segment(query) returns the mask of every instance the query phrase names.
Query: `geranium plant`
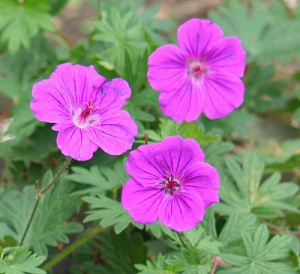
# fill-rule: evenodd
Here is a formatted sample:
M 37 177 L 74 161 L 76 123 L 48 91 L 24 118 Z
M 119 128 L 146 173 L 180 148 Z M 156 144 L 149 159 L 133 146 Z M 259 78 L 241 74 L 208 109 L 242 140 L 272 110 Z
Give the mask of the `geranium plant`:
M 299 168 L 300 164 L 299 101 L 300 14 L 300 7 L 289 1 L 243 1 L 229 0 L 219 5 L 208 14 L 183 20 L 157 17 L 161 7 L 142 0 L 76 1 L 78 5 L 89 6 L 96 16 L 81 22 L 85 35 L 83 39 L 71 40 L 60 22 L 62 15 L 75 3 L 67 0 L 0 0 L 0 274 L 33 273 L 78 273 L 203 274 L 250 274 L 299 273 L 300 223 Z

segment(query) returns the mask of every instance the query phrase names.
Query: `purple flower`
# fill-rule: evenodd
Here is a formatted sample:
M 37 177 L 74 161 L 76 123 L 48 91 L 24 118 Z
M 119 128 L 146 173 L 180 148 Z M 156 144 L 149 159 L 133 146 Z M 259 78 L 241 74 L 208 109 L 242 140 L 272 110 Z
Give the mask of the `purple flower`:
M 219 176 L 217 170 L 212 166 L 204 162 L 205 155 L 197 142 L 192 139 L 187 139 L 183 140 L 180 136 L 172 136 L 166 138 L 160 143 L 149 144 L 140 146 L 138 149 L 130 153 L 126 167 L 127 172 L 132 176 L 126 183 L 122 190 L 122 206 L 129 211 L 129 213 L 135 222 L 146 224 L 152 223 L 159 220 L 165 225 L 177 231 L 182 231 L 194 228 L 199 221 L 203 220 L 205 211 L 208 206 L 219 201 L 218 191 L 219 185 Z
M 240 40 L 235 37 L 222 38 L 223 33 L 220 27 L 208 20 L 190 19 L 179 27 L 177 34 L 178 40 L 178 46 L 170 44 L 163 45 L 150 55 L 148 62 L 149 67 L 147 75 L 150 85 L 156 90 L 160 92 L 159 103 L 165 116 L 169 116 L 177 122 L 181 123 L 185 120 L 190 122 L 198 118 L 202 112 L 210 119 L 215 119 L 225 117 L 242 104 L 244 95 L 244 85 L 240 78 L 244 75 L 246 57 L 246 53 L 243 49 Z
M 65 63 L 58 66 L 55 71 L 51 74 L 50 79 L 40 81 L 34 85 L 32 93 L 34 98 L 30 106 L 37 119 L 43 122 L 54 123 L 53 130 L 58 131 L 57 144 L 64 155 L 69 156 L 77 160 L 82 161 L 88 160 L 92 158 L 93 154 L 99 147 L 107 153 L 113 155 L 119 155 L 131 148 L 137 133 L 137 127 L 127 111 L 121 110 L 124 105 L 126 100 L 131 96 L 131 91 L 127 82 L 122 79 L 113 79 L 109 82 L 102 76 L 97 73 L 93 66 L 86 67 L 69 63 Z

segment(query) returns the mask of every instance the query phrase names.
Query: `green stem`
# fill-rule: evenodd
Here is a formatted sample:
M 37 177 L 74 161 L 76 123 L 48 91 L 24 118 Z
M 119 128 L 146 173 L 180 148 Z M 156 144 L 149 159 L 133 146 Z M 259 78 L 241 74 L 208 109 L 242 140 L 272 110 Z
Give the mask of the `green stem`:
M 69 165 L 72 159 L 71 157 L 67 157 L 65 161 L 55 176 L 49 184 L 42 190 L 40 189 L 40 185 L 38 181 L 37 186 L 37 197 L 31 214 L 28 222 L 26 226 L 25 230 L 19 243 L 20 246 L 23 245 L 25 239 L 29 230 L 30 226 L 31 226 L 38 208 L 39 204 L 46 192 L 50 189 L 56 184 L 63 173 L 65 172 Z
M 82 245 L 86 242 L 91 239 L 103 229 L 99 226 L 96 227 L 88 232 L 84 237 L 77 240 L 67 247 L 60 253 L 58 254 L 42 268 L 46 271 L 47 271 L 61 261 L 71 253 Z
M 56 184 L 61 176 L 67 169 L 72 159 L 71 157 L 67 157 L 65 161 L 49 185 L 48 185 L 42 190 L 41 191 L 42 195 L 43 195 L 52 187 Z
M 187 249 L 188 249 L 187 246 L 183 240 L 182 236 L 180 232 L 177 232 L 177 236 L 178 235 L 181 242 L 183 246 Z
M 30 216 L 30 218 L 26 226 L 25 230 L 19 243 L 20 246 L 23 245 L 25 238 L 33 221 L 35 215 L 39 204 L 42 198 L 42 195 L 40 195 L 40 191 L 38 190 L 37 198 L 36 199 L 32 212 Z

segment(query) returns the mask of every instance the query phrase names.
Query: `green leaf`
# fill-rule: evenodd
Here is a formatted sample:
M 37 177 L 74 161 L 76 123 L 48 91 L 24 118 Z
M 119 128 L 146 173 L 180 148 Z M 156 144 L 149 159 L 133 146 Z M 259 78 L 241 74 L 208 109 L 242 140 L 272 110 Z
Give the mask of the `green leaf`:
M 204 265 L 188 265 L 184 266 L 184 271 L 181 273 L 186 274 L 206 274 L 210 273 L 211 269 L 211 267 Z
M 126 14 L 128 12 L 132 12 L 134 15 L 136 20 L 141 26 L 143 32 L 147 41 L 151 46 L 154 50 L 158 45 L 166 44 L 166 38 L 162 33 L 168 33 L 175 32 L 176 27 L 176 23 L 174 20 L 167 18 L 160 18 L 156 15 L 161 11 L 161 5 L 153 4 L 144 8 L 146 0 L 128 0 L 124 1 L 112 0 L 103 0 L 101 3 L 101 7 L 104 12 L 102 13 L 109 12 L 114 7 L 118 7 L 118 9 L 122 15 Z M 99 8 L 98 2 L 94 0 L 90 0 L 95 7 L 95 8 Z
M 77 233 L 82 230 L 82 225 L 77 223 L 69 223 L 68 221 L 76 209 L 76 197 L 69 195 L 73 187 L 65 181 L 61 180 L 52 190 L 46 193 L 39 205 L 37 213 L 25 239 L 25 243 L 28 243 L 38 255 L 47 255 L 47 245 L 54 246 L 59 242 L 68 243 L 69 241 L 67 234 Z M 15 191 L 6 194 L 0 204 L 0 221 L 5 222 L 13 228 L 14 234 L 10 234 L 13 238 L 17 233 L 19 241 L 23 233 L 33 208 L 33 205 L 37 195 L 37 190 L 32 186 L 24 187 L 23 192 Z M 53 177 L 51 172 L 47 172 L 44 176 L 41 182 L 42 185 L 47 184 Z M 1 238 L 7 235 L 0 235 Z
M 147 65 L 149 53 L 149 51 L 147 48 L 143 51 L 145 52 L 139 56 L 138 56 L 136 60 L 132 60 L 129 55 L 127 51 L 125 53 L 124 69 L 121 76 L 123 76 L 128 82 L 129 83 L 134 95 L 139 91 L 140 91 L 143 86 L 146 83 L 147 79 L 146 77 L 147 73 L 148 66 Z M 144 103 L 145 105 L 145 100 Z
M 224 136 L 229 136 L 233 135 L 242 138 L 248 138 L 249 132 L 253 129 L 251 128 L 254 118 L 252 113 L 244 111 L 243 109 L 237 109 L 227 116 L 221 119 L 211 120 L 202 115 L 200 118 L 202 123 L 207 131 L 212 132 L 219 132 L 219 135 Z
M 267 173 L 277 171 L 281 172 L 292 171 L 299 166 L 300 162 L 300 153 L 299 149 L 300 145 L 300 139 L 291 139 L 293 140 L 288 140 L 281 142 L 273 140 L 263 140 L 257 144 L 257 150 L 256 154 L 266 165 Z M 278 128 L 278 120 L 276 125 Z M 285 131 L 285 127 L 281 130 Z
M 43 274 L 47 272 L 37 267 L 42 264 L 45 259 L 45 256 L 38 256 L 35 254 L 31 255 L 31 251 L 28 250 L 28 246 L 18 246 L 16 247 L 12 247 L 4 248 L 0 253 L 0 273 L 11 274 L 21 274 L 25 273 L 36 274 Z
M 77 194 L 82 194 L 93 193 L 97 194 L 102 193 L 108 190 L 114 190 L 125 184 L 124 183 L 128 180 L 129 176 L 125 171 L 125 159 L 120 159 L 114 163 L 113 168 L 105 167 L 92 166 L 89 170 L 85 168 L 75 166 L 71 168 L 73 172 L 65 177 L 68 180 L 74 181 L 87 186 L 88 187 L 75 193 Z
M 223 254 L 221 259 L 225 262 L 231 264 L 231 269 L 220 271 L 220 273 L 258 273 L 267 274 L 278 273 L 276 274 L 285 273 L 297 273 L 297 270 L 287 263 L 277 262 L 286 258 L 289 256 L 290 242 L 292 238 L 290 236 L 286 235 L 281 236 L 277 235 L 270 240 L 268 230 L 265 225 L 260 225 L 256 230 L 252 238 L 246 231 L 242 237 L 245 250 L 245 256 L 241 256 L 234 254 Z
M 298 36 L 293 35 L 300 27 L 300 20 L 293 20 L 288 17 L 287 13 L 274 13 L 274 8 L 277 2 L 277 11 L 278 9 L 278 5 L 277 1 L 272 1 L 273 5 L 269 5 L 261 1 L 255 0 L 251 2 L 251 9 L 249 9 L 247 5 L 239 1 L 228 1 L 228 4 L 221 7 L 218 12 L 211 13 L 210 18 L 222 27 L 226 35 L 239 37 L 242 41 L 245 48 L 248 54 L 248 61 L 256 61 L 261 62 L 277 60 L 286 61 L 293 55 L 299 55 L 300 40 Z M 283 10 L 284 10 L 284 6 L 279 4 Z
M 201 145 L 206 145 L 213 142 L 219 141 L 219 136 L 210 134 L 208 133 L 204 133 L 204 130 L 197 125 L 195 124 L 185 122 L 179 125 L 174 121 L 169 119 L 165 119 L 161 118 L 159 127 L 160 129 L 161 138 L 163 138 L 174 135 L 179 135 L 183 138 L 190 138 L 194 139 Z
M 227 220 L 225 225 L 222 230 L 218 238 L 219 241 L 222 242 L 224 246 L 225 246 L 233 242 L 242 237 L 242 235 L 246 232 L 250 233 L 255 231 L 256 225 L 256 220 L 255 216 L 251 215 L 231 214 Z
M 98 197 L 89 197 L 87 196 L 82 198 L 85 202 L 89 203 L 92 210 L 89 211 L 87 216 L 84 220 L 84 222 L 87 222 L 96 220 L 100 220 L 100 226 L 105 227 L 113 226 L 116 233 L 119 234 L 131 224 L 133 224 L 139 228 L 143 227 L 143 226 L 133 222 L 127 211 L 122 207 L 120 203 L 103 195 L 98 195 Z
M 205 150 L 206 157 L 205 161 L 211 164 L 217 168 L 219 170 L 221 170 L 221 166 L 222 168 L 224 164 L 224 155 L 230 152 L 235 147 L 232 143 L 221 141 L 217 142 L 213 142 L 208 144 L 203 145 L 204 152 Z
M 167 266 L 165 262 L 165 256 L 164 256 L 161 254 L 159 254 L 156 259 L 156 260 L 152 262 L 147 260 L 146 265 L 138 264 L 135 265 L 135 268 L 139 270 L 138 274 L 172 274 L 175 272 L 167 271 L 166 268 Z
M 49 0 L 49 5 L 51 8 L 50 12 L 52 15 L 56 15 L 68 2 L 68 0 Z
M 123 15 L 120 10 L 115 8 L 111 8 L 108 16 L 104 16 L 98 21 L 95 24 L 96 29 L 94 33 L 93 40 L 102 42 L 102 48 L 105 47 L 105 51 L 100 52 L 101 56 L 102 57 L 111 63 L 116 64 L 117 68 L 120 69 L 124 67 L 125 54 L 127 52 L 132 60 L 137 60 L 139 56 L 143 53 L 146 46 L 144 36 L 142 31 L 142 27 L 136 20 L 132 12 L 128 12 Z
M 0 30 L 2 30 L 1 40 L 7 44 L 10 52 L 15 53 L 19 50 L 21 46 L 28 48 L 30 44 L 30 39 L 38 34 L 41 29 L 42 31 L 49 30 L 54 30 L 55 28 L 50 15 L 47 11 L 49 10 L 48 0 L 40 0 L 22 1 L 2 0 L 0 3 L 1 16 L 0 17 Z
M 139 234 L 128 235 L 127 233 L 123 232 L 118 235 L 113 235 L 109 233 L 102 233 L 100 237 L 101 243 L 99 247 L 100 251 L 108 265 L 109 266 L 105 268 L 111 269 L 110 273 L 118 273 L 135 274 L 136 270 L 134 269 L 134 265 L 144 263 L 146 262 L 147 249 L 142 238 Z
M 254 63 L 248 66 L 248 72 L 245 78 L 245 83 L 247 91 L 245 94 L 245 100 L 242 106 L 251 112 L 257 113 L 261 113 L 270 110 L 278 109 L 282 105 L 278 105 L 278 103 L 282 104 L 284 94 L 283 92 L 288 86 L 288 81 L 280 80 L 275 79 L 276 68 L 274 64 L 265 65 L 261 65 Z
M 198 251 L 197 254 L 197 258 L 199 257 L 198 253 L 215 255 L 219 255 L 220 253 L 219 249 L 222 245 L 222 243 L 215 240 L 210 236 L 206 235 L 205 231 L 204 231 L 203 227 L 199 226 L 195 228 L 194 229 L 183 232 L 184 238 L 188 241 L 189 245 L 192 249 L 196 249 Z
M 260 161 L 255 153 L 251 152 L 244 152 L 242 168 L 239 163 L 231 157 L 226 157 L 226 164 L 228 171 L 228 176 L 222 174 L 222 181 L 220 191 L 221 203 L 216 204 L 214 208 L 222 214 L 227 215 L 234 212 L 245 213 L 253 213 L 260 217 L 267 218 L 272 218 L 281 216 L 282 210 L 286 210 L 298 212 L 297 208 L 290 205 L 285 199 L 294 196 L 300 188 L 297 185 L 292 183 L 280 183 L 281 178 L 279 173 L 275 173 L 261 183 L 264 170 L 264 163 Z
M 178 134 L 184 138 L 190 138 L 195 139 L 198 143 L 202 145 L 207 143 L 219 141 L 219 136 L 208 134 L 204 134 L 204 131 L 195 124 L 187 123 L 189 122 L 183 122 L 185 123 L 181 124 L 179 129 Z

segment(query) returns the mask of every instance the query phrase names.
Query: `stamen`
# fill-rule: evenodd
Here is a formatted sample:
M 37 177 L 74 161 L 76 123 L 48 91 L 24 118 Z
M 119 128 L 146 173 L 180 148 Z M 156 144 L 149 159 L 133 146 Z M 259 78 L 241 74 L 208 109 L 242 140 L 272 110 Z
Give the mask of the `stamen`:
M 197 80 L 202 78 L 202 76 L 206 74 L 208 70 L 204 63 L 203 63 L 199 61 L 191 61 L 189 64 L 188 74 L 192 76 L 193 78 Z
M 164 179 L 166 180 L 160 183 L 160 184 L 164 186 L 162 188 L 165 194 L 172 195 L 176 192 L 180 190 L 180 185 L 179 180 L 175 179 L 174 180 L 172 175 L 169 176 Z
M 94 122 L 96 121 L 100 121 L 100 116 L 94 112 L 100 108 L 96 106 L 96 102 L 94 102 L 91 98 L 89 102 L 85 102 L 85 106 L 83 109 L 82 107 L 78 108 L 74 113 L 73 111 L 73 120 L 76 126 L 80 127 L 81 128 L 85 128 L 89 126 Z

